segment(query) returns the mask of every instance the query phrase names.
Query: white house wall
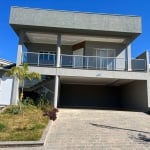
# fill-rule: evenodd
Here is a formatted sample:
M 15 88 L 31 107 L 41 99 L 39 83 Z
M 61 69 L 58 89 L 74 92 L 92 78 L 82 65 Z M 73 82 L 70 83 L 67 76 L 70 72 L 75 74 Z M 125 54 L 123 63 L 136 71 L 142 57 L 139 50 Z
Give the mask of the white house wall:
M 0 105 L 7 105 L 11 104 L 12 89 L 13 83 L 13 79 L 11 78 L 1 78 L 0 81 Z

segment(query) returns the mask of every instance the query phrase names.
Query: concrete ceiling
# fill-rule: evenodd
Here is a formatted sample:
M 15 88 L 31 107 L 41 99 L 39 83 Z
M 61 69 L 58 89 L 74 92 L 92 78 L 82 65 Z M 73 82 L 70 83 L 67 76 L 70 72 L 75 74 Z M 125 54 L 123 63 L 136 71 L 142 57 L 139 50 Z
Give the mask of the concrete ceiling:
M 85 78 L 81 77 L 71 77 L 61 76 L 60 79 L 62 84 L 78 84 L 93 85 L 98 85 L 113 86 L 118 86 L 130 83 L 134 81 L 135 80 L 123 79 L 117 79 L 101 78 L 93 78 L 83 77 Z
M 64 45 L 72 45 L 85 41 L 94 41 L 103 42 L 114 43 L 118 43 L 125 44 L 126 40 L 126 38 L 125 37 L 105 36 L 97 36 L 81 35 L 76 35 L 66 34 L 62 34 L 62 40 L 61 44 Z M 51 33 L 34 32 L 27 32 L 25 33 L 28 39 L 31 43 L 35 43 L 52 44 L 57 44 L 57 34 Z

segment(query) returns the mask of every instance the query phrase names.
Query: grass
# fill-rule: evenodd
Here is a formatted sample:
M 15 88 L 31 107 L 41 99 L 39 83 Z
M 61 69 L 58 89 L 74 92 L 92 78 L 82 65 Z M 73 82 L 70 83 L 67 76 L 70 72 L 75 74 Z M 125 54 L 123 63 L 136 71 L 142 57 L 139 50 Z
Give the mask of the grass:
M 44 130 L 48 123 L 49 119 L 48 117 L 43 116 L 43 114 L 42 110 L 34 106 L 28 105 L 30 106 L 24 106 L 23 109 L 23 113 L 18 113 L 18 109 L 19 110 L 17 106 L 9 107 L 2 113 L 0 115 L 0 141 L 28 141 L 32 140 L 35 141 L 40 139 Z

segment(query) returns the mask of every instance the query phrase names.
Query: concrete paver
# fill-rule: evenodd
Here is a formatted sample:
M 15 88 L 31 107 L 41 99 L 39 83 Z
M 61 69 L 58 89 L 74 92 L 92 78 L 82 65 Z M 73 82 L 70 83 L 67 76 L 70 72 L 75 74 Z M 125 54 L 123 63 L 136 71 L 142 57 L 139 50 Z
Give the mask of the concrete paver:
M 42 147 L 12 148 L 2 148 L 2 150 L 60 150 L 150 150 L 150 116 L 141 112 L 117 111 L 109 110 L 105 110 L 71 109 L 60 109 L 58 115 L 58 119 L 53 123 L 47 139 L 46 145 Z

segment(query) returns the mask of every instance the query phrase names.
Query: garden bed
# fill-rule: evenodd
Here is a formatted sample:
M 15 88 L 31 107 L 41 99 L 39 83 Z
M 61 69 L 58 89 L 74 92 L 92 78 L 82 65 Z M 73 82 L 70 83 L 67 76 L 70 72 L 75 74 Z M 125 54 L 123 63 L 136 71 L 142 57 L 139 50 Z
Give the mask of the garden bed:
M 46 116 L 43 116 L 43 111 L 39 108 L 35 106 L 30 105 L 26 106 L 23 106 L 22 111 L 24 112 L 18 113 L 19 106 L 8 107 L 4 112 L 0 114 L 0 141 L 35 141 L 40 140 L 44 130 L 48 124 L 49 120 L 50 119 Z

